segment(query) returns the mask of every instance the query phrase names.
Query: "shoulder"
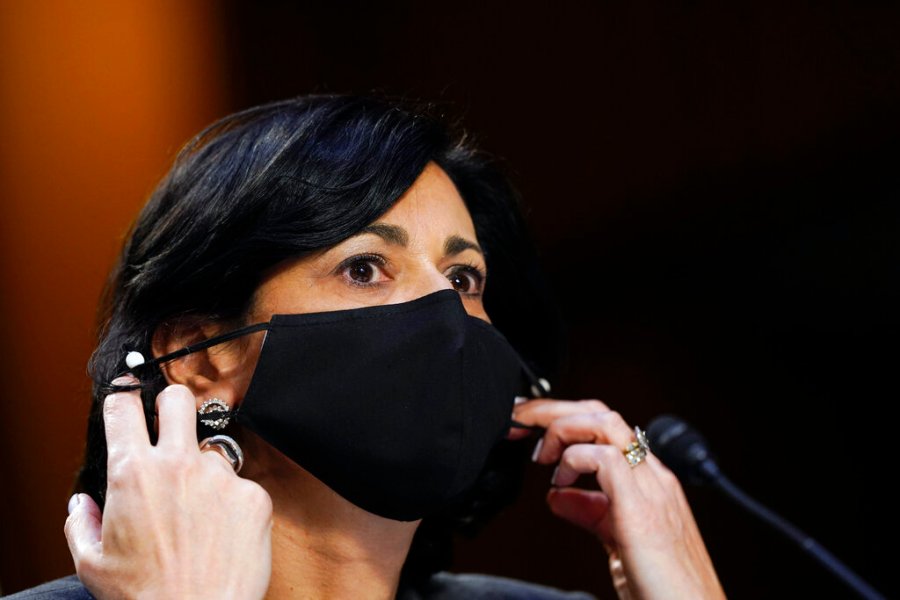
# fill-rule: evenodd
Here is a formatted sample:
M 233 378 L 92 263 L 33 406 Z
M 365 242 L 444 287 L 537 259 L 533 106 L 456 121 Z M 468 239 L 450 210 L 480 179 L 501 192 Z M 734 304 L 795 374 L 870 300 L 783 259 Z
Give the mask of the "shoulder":
M 397 596 L 397 600 L 454 600 L 464 598 L 474 600 L 597 600 L 594 595 L 581 591 L 567 591 L 521 580 L 479 573 L 451 573 L 444 570 L 432 575 L 427 585 L 417 590 L 405 590 Z
M 3 597 L 8 600 L 41 600 L 45 599 L 49 600 L 54 599 L 77 600 L 93 600 L 94 598 L 87 590 L 79 580 L 75 574 L 48 582 L 36 587 L 28 589 Z

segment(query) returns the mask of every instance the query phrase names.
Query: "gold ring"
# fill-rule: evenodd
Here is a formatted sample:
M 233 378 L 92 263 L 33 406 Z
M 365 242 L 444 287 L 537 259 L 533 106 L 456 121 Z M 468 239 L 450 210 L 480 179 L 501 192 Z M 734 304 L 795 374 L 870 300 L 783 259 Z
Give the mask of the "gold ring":
M 629 464 L 632 468 L 641 463 L 645 458 L 650 449 L 646 434 L 643 430 L 636 426 L 635 429 L 636 440 L 624 448 L 622 452 Z

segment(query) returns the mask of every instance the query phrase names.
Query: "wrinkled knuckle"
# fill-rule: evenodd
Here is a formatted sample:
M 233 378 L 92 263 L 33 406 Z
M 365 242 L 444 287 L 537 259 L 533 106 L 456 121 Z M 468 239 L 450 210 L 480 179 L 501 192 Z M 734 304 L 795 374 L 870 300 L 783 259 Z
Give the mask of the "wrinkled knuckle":
M 592 411 L 601 412 L 608 411 L 609 409 L 607 405 L 601 401 L 597 399 L 588 399 L 582 401 L 583 405 Z
M 273 511 L 273 504 L 270 496 L 266 490 L 254 482 L 242 479 L 243 494 L 248 507 L 249 507 L 258 514 L 264 516 L 270 515 Z
M 109 485 L 113 485 L 126 483 L 134 479 L 140 470 L 138 463 L 139 462 L 132 454 L 117 454 L 111 455 L 108 462 L 107 477 Z
M 577 459 L 577 448 L 574 446 L 570 446 L 563 451 L 560 459 L 560 463 L 568 467 L 573 467 Z
M 606 417 L 607 421 L 611 426 L 616 427 L 623 427 L 627 429 L 628 425 L 622 415 L 618 411 L 613 410 L 606 412 Z
M 676 475 L 672 471 L 667 468 L 663 467 L 660 474 L 660 477 L 663 484 L 667 489 L 676 491 L 680 489 L 681 486 L 680 481 Z
M 556 419 L 549 424 L 546 429 L 545 436 L 548 437 L 559 437 L 563 429 L 564 423 L 561 419 Z
M 593 427 L 598 428 L 604 428 L 607 423 L 607 412 L 599 411 L 591 411 L 586 417 L 590 422 Z

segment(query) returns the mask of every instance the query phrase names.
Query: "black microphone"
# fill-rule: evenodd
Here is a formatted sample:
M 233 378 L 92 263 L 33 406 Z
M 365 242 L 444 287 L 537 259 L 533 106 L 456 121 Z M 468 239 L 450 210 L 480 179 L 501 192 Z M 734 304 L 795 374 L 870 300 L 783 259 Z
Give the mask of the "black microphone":
M 700 433 L 683 420 L 673 415 L 661 415 L 652 420 L 646 428 L 651 450 L 683 482 L 698 485 L 710 484 L 740 506 L 765 522 L 797 544 L 862 598 L 880 600 L 886 598 L 812 538 L 784 519 L 746 494 L 724 476 L 709 450 L 707 442 Z

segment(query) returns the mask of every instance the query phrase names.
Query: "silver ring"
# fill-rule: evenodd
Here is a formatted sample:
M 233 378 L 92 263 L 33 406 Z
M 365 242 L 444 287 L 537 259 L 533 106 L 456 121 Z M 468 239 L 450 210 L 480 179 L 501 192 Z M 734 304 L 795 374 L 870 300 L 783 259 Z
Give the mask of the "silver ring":
M 224 457 L 230 462 L 235 473 L 238 473 L 242 468 L 244 460 L 243 452 L 237 442 L 229 436 L 225 435 L 216 435 L 204 439 L 200 444 L 199 448 L 201 452 L 209 450 L 217 452 Z
M 641 463 L 645 458 L 650 449 L 649 443 L 645 432 L 636 426 L 635 429 L 636 441 L 630 444 L 622 450 L 623 454 L 632 468 Z

